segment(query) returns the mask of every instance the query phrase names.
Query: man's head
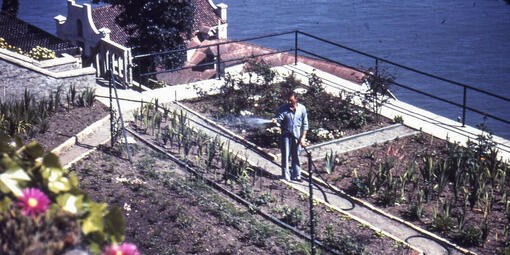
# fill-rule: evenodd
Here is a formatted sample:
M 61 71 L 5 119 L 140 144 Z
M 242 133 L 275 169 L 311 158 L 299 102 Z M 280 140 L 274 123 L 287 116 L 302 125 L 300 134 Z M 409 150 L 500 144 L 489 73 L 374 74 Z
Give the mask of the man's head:
M 286 100 L 288 104 L 289 104 L 295 107 L 297 104 L 298 100 L 298 96 L 294 91 L 290 90 L 284 94 L 284 100 Z

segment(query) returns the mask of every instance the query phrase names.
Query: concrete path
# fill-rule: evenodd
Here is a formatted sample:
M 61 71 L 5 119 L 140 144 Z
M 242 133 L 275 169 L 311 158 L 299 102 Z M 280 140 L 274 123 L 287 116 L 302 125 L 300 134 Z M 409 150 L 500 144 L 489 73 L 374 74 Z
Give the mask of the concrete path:
M 94 123 L 82 131 L 59 146 L 52 150 L 52 152 L 59 156 L 60 162 L 65 168 L 69 168 L 72 164 L 80 160 L 94 150 L 98 145 L 107 143 L 110 139 L 110 120 L 109 116 L 108 116 Z
M 396 124 L 363 133 L 341 138 L 306 147 L 312 155 L 313 160 L 325 158 L 326 153 L 332 151 L 340 154 L 370 146 L 377 143 L 378 144 L 393 140 L 400 137 L 402 138 L 419 132 L 401 124 Z M 304 158 L 305 152 L 303 150 L 301 154 Z

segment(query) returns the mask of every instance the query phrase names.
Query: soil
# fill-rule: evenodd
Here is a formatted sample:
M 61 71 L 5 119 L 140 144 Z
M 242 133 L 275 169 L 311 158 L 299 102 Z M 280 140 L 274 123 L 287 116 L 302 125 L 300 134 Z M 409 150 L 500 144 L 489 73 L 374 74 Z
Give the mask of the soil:
M 308 231 L 308 221 L 309 213 L 307 196 L 289 187 L 270 176 L 263 175 L 261 171 L 250 171 L 247 179 L 225 179 L 225 174 L 218 160 L 210 171 L 202 171 L 203 175 L 218 182 L 225 188 L 232 191 L 255 204 L 262 210 L 304 231 Z M 373 254 L 414 254 L 415 252 L 403 244 L 376 232 L 340 213 L 321 205 L 316 205 L 315 215 L 317 224 L 316 231 L 318 239 L 340 246 L 337 248 L 348 254 L 359 254 L 363 251 Z M 130 203 L 141 203 L 148 199 L 140 197 L 141 190 L 134 193 L 125 188 L 121 188 L 110 184 L 105 185 L 95 177 L 89 177 L 92 185 L 88 187 L 87 180 L 82 181 L 85 190 L 97 189 L 97 194 L 101 194 L 114 204 L 123 204 L 119 201 L 134 201 Z M 136 206 L 138 210 L 144 210 L 147 217 L 151 216 L 157 226 L 168 224 L 167 230 L 178 231 L 172 227 L 171 218 L 167 215 L 176 213 L 163 210 L 165 214 L 152 215 L 154 211 L 160 212 L 159 208 L 147 203 Z M 162 194 L 161 197 L 175 199 L 170 193 L 165 190 L 164 185 L 157 184 L 140 168 L 132 173 L 148 183 L 154 183 L 154 194 Z M 237 247 L 251 247 L 263 240 L 273 240 L 275 236 L 271 234 L 266 237 L 238 238 L 232 237 L 234 242 L 241 242 Z M 129 169 L 125 167 L 109 166 L 110 163 L 100 163 L 96 157 L 83 161 L 88 165 L 87 169 L 97 169 L 101 172 L 105 169 Z M 168 151 L 183 158 L 182 151 L 178 150 L 177 146 L 163 145 L 161 140 L 155 141 L 153 136 L 142 134 L 143 137 L 157 143 Z M 144 229 L 146 224 L 139 224 L 144 219 L 130 219 L 132 215 L 127 215 L 128 226 L 138 226 L 144 234 L 150 231 Z M 204 210 L 187 209 L 189 215 L 196 219 L 211 217 L 202 214 L 193 215 Z M 213 225 L 205 234 L 217 231 L 231 233 L 231 229 L 223 230 L 224 226 Z M 191 164 L 198 159 L 195 148 L 188 156 Z M 277 243 L 271 250 L 270 254 L 284 254 Z M 152 167 L 153 171 L 161 171 L 169 167 L 159 166 Z M 214 247 L 216 238 L 207 242 L 207 247 Z M 81 167 L 77 167 L 77 172 L 81 177 Z M 129 236 L 134 241 L 141 237 Z M 145 243 L 148 237 L 142 238 L 141 242 Z M 152 160 L 161 161 L 153 155 Z M 127 229 L 127 235 L 131 235 L 131 230 Z M 233 236 L 242 236 L 241 232 Z M 160 160 L 167 163 L 169 160 Z M 194 240 L 189 237 L 185 240 Z M 250 241 L 255 239 L 255 244 Z M 118 170 L 109 170 L 115 172 Z M 123 191 L 119 193 L 119 189 Z
M 142 254 L 187 254 L 191 253 L 206 254 L 284 254 L 286 249 L 294 252 L 290 254 L 299 254 L 306 246 L 303 241 L 292 236 L 250 213 L 248 209 L 237 205 L 227 198 L 207 187 L 201 182 L 187 175 L 182 176 L 177 166 L 163 155 L 153 151 L 144 146 L 134 146 L 133 164 L 131 164 L 115 150 L 103 147 L 75 165 L 72 170 L 78 174 L 81 188 L 88 192 L 94 200 L 104 202 L 120 207 L 124 213 L 126 242 L 135 243 Z
M 43 133 L 38 132 L 33 138 L 29 139 L 31 141 L 37 141 L 48 150 L 52 150 L 90 125 L 108 115 L 109 111 L 107 107 L 98 101 L 96 100 L 91 107 L 62 107 L 59 111 L 55 113 L 48 119 L 49 127 L 47 131 Z
M 387 212 L 405 219 L 421 227 L 429 230 L 447 238 L 456 243 L 461 243 L 456 227 L 450 231 L 440 231 L 432 227 L 434 210 L 437 210 L 439 215 L 444 214 L 443 206 L 448 200 L 451 205 L 451 213 L 454 225 L 457 225 L 456 217 L 460 215 L 463 204 L 460 197 L 456 202 L 453 193 L 453 183 L 449 182 L 440 196 L 432 196 L 430 202 L 424 204 L 424 214 L 423 218 L 410 217 L 408 211 L 409 204 L 416 201 L 416 192 L 410 185 L 406 185 L 404 196 L 405 200 L 398 200 L 393 204 L 382 203 L 379 195 L 375 194 L 368 197 L 360 197 L 353 182 L 355 176 L 367 176 L 371 168 L 376 172 L 379 166 L 389 159 L 395 161 L 395 165 L 390 171 L 396 179 L 403 174 L 410 163 L 416 160 L 418 164 L 416 170 L 419 176 L 419 167 L 424 165 L 424 155 L 431 155 L 436 160 L 445 157 L 445 151 L 447 147 L 447 142 L 423 133 L 368 147 L 338 155 L 339 164 L 331 174 L 327 174 L 324 160 L 314 162 L 321 177 L 326 181 L 354 196 L 358 196 L 368 202 L 376 205 Z M 489 218 L 490 231 L 486 242 L 481 246 L 463 245 L 479 254 L 494 254 L 500 249 L 505 247 L 503 230 L 505 225 L 509 224 L 506 218 L 504 202 L 500 202 L 502 196 L 496 195 L 495 203 Z M 468 210 L 466 217 L 466 226 L 472 226 L 479 227 L 482 222 L 483 213 L 479 207 L 475 206 L 472 210 Z M 507 177 L 507 188 L 509 182 Z

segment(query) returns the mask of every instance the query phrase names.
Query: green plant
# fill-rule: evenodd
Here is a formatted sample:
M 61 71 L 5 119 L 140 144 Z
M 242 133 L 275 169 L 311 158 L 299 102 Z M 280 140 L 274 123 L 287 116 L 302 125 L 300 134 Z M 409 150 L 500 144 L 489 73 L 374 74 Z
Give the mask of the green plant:
M 77 87 L 73 84 L 71 84 L 69 88 L 67 95 L 66 93 L 66 98 L 68 106 L 74 106 L 76 98 L 77 93 L 76 88 Z
M 252 79 L 252 73 L 256 74 L 259 78 L 261 78 L 266 85 L 271 83 L 275 79 L 277 75 L 276 71 L 272 70 L 270 65 L 267 64 L 263 61 L 258 62 L 257 63 L 255 59 L 249 59 L 247 65 L 248 67 L 246 71 L 248 72 L 250 79 L 250 83 L 252 82 L 251 77 Z
M 276 199 L 273 197 L 272 197 L 270 193 L 264 192 L 266 193 L 264 193 L 256 198 L 255 197 L 254 203 L 256 206 L 260 206 L 269 204 L 270 203 L 275 202 Z
M 53 231 L 54 227 L 62 227 L 68 231 L 74 232 L 73 222 L 77 222 L 77 228 L 81 230 L 85 243 L 89 244 L 89 249 L 95 253 L 99 253 L 102 245 L 113 242 L 123 242 L 124 222 L 119 207 L 112 207 L 108 211 L 106 203 L 96 203 L 91 200 L 84 191 L 79 189 L 77 176 L 61 166 L 58 157 L 54 154 L 45 152 L 41 145 L 36 142 L 32 142 L 28 144 L 23 144 L 20 139 L 3 136 L 0 139 L 0 150 L 3 159 L 0 163 L 0 214 L 9 213 L 13 217 L 1 219 L 6 221 L 7 227 L 1 229 L 0 234 L 8 234 L 11 224 L 24 228 L 20 231 L 14 231 L 15 235 L 0 236 L 0 240 L 6 240 L 7 244 L 2 244 L 2 249 L 10 249 L 11 245 L 19 244 L 19 240 L 25 241 L 37 236 L 49 234 L 39 231 Z M 35 189 L 48 197 L 49 207 L 45 212 L 45 221 L 34 220 L 36 228 L 32 228 L 33 223 L 28 223 L 26 217 L 21 217 L 17 214 L 18 208 L 13 201 L 25 194 L 23 189 L 28 187 Z M 71 222 L 58 222 L 67 219 Z M 53 224 L 52 228 L 43 227 Z M 48 247 L 53 248 L 51 241 Z M 64 236 L 70 232 L 64 232 Z
M 394 82 L 395 77 L 384 70 L 379 70 L 377 69 L 373 70 L 369 69 L 369 73 L 365 77 L 364 81 L 368 86 L 368 91 L 364 95 L 364 99 L 363 103 L 365 107 L 369 109 L 373 112 L 377 114 L 376 121 L 380 122 L 380 112 L 383 104 L 388 101 L 391 94 L 389 90 L 389 86 Z
M 447 200 L 443 205 L 443 214 L 440 214 L 436 211 L 438 210 L 437 206 L 434 210 L 433 220 L 431 224 L 431 228 L 441 232 L 445 233 L 454 229 L 455 225 L 455 223 L 451 217 L 450 214 L 450 204 Z
M 279 219 L 288 224 L 295 227 L 298 227 L 304 219 L 304 216 L 299 208 L 289 208 L 288 206 L 284 205 L 284 206 L 276 208 L 275 210 L 278 215 L 279 215 Z
M 335 249 L 339 251 L 343 254 L 352 255 L 359 255 L 366 254 L 366 249 L 361 241 L 359 241 L 354 238 L 340 229 L 335 230 L 332 224 L 327 224 L 325 232 L 323 235 L 326 237 L 323 240 L 324 244 Z
M 394 123 L 403 123 L 404 121 L 403 122 L 403 117 L 400 115 L 398 115 L 394 117 L 392 121 Z
M 334 173 L 333 172 L 337 163 L 337 155 L 335 151 L 335 153 L 331 150 L 330 149 L 330 153 L 326 153 L 325 160 L 325 167 L 328 174 Z
M 87 87 L 84 91 L 82 91 L 81 97 L 82 97 L 84 102 L 84 106 L 88 107 L 92 107 L 95 100 L 95 88 L 92 89 Z
M 424 196 L 423 191 L 420 190 L 417 194 L 416 196 L 417 196 L 416 200 L 413 202 L 410 201 L 409 206 L 408 204 L 407 210 L 405 214 L 406 217 L 412 219 L 416 219 L 416 220 L 421 218 L 424 217 Z
M 464 230 L 459 231 L 455 239 L 460 244 L 466 246 L 480 246 L 484 242 L 483 238 L 483 234 L 481 229 L 470 225 L 471 226 L 467 226 Z

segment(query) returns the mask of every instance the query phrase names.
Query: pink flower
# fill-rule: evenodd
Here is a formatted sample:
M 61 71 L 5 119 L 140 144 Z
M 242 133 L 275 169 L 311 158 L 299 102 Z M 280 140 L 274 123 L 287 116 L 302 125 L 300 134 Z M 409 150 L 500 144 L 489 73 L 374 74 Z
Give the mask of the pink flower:
M 139 251 L 137 249 L 136 245 L 135 245 L 131 243 L 124 243 L 120 246 L 115 244 L 110 246 L 107 246 L 102 254 L 103 255 L 140 255 Z
M 22 190 L 22 195 L 17 199 L 21 200 L 15 205 L 21 207 L 23 215 L 28 215 L 35 216 L 36 214 L 40 214 L 46 212 L 50 203 L 50 201 L 44 193 L 38 189 L 34 188 L 29 188 Z

